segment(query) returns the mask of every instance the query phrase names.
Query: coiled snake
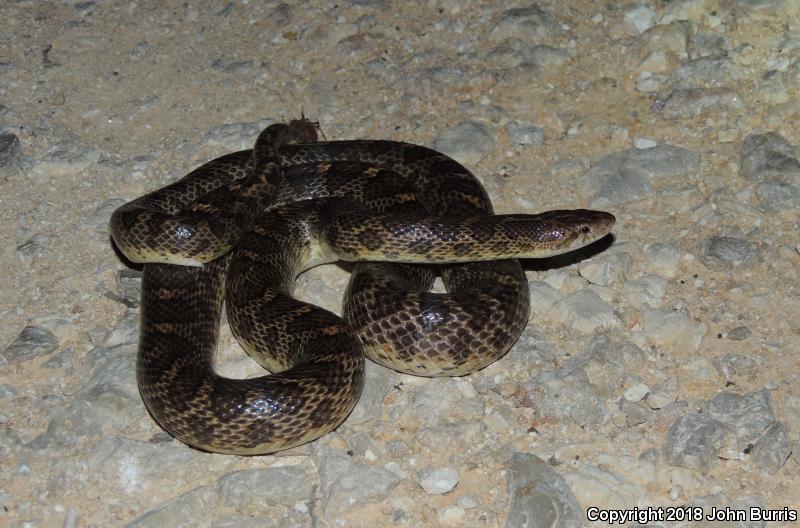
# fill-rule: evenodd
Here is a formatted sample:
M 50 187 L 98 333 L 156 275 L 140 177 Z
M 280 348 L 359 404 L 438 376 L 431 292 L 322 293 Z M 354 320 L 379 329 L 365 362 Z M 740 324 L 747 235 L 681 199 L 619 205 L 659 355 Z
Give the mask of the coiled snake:
M 416 145 L 385 141 L 316 142 L 316 127 L 306 119 L 271 126 L 262 132 L 252 150 L 237 152 L 213 160 L 174 183 L 120 207 L 111 217 L 111 233 L 118 247 L 132 261 L 144 263 L 141 311 L 142 323 L 137 366 L 138 386 L 148 410 L 163 428 L 188 445 L 215 452 L 243 454 L 269 453 L 306 443 L 334 429 L 351 412 L 363 387 L 363 355 L 394 369 L 423 376 L 462 375 L 484 367 L 503 355 L 518 337 L 528 320 L 529 302 L 526 278 L 516 258 L 547 256 L 570 251 L 607 235 L 615 222 L 612 214 L 590 210 L 554 211 L 533 215 L 492 215 L 491 203 L 480 184 L 465 168 L 441 153 Z M 339 259 L 359 261 L 354 267 L 343 310 L 343 318 L 291 297 L 296 276 L 309 267 Z M 229 379 L 214 373 L 213 362 L 223 299 L 233 333 L 246 351 L 273 374 L 251 379 Z M 438 264 L 448 294 L 429 293 L 435 272 L 417 263 Z

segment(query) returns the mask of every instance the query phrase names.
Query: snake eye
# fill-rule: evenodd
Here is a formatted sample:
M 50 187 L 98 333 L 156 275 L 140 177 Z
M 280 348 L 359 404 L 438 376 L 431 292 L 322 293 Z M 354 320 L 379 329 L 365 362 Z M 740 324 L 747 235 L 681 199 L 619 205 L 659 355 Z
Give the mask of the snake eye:
M 591 230 L 589 226 L 583 225 L 585 226 L 581 226 L 580 231 L 582 234 L 586 234 L 590 233 Z

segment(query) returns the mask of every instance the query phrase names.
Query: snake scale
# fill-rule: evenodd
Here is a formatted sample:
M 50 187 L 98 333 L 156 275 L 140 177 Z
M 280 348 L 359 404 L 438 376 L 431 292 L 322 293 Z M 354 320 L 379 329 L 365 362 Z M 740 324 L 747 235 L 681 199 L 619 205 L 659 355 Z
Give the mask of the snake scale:
M 406 143 L 372 140 L 317 142 L 315 124 L 303 119 L 267 127 L 259 136 L 253 149 L 229 154 L 205 164 L 178 181 L 120 207 L 111 217 L 111 237 L 129 260 L 144 264 L 141 311 L 142 323 L 137 365 L 138 386 L 149 412 L 164 429 L 188 445 L 209 451 L 239 454 L 269 453 L 306 443 L 334 429 L 352 411 L 364 383 L 364 354 L 387 367 L 422 376 L 463 375 L 484 367 L 503 355 L 517 339 L 528 320 L 529 298 L 526 278 L 516 258 L 541 257 L 567 252 L 608 235 L 616 219 L 610 213 L 578 209 L 553 211 L 532 215 L 493 215 L 490 201 L 476 177 L 451 158 L 427 148 Z M 309 267 L 341 259 L 355 262 L 341 317 L 292 296 L 296 276 Z M 243 348 L 272 374 L 250 379 L 228 379 L 214 372 L 214 355 L 223 304 L 233 332 Z M 449 293 L 428 292 L 438 270 Z

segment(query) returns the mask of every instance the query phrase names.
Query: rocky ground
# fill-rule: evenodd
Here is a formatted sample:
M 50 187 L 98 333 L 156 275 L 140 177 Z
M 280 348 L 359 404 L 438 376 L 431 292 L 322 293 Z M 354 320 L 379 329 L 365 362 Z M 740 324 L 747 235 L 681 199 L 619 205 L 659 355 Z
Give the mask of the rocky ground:
M 0 227 L 2 231 L 0 319 L 0 525 L 24 527 L 305 526 L 582 526 L 589 511 L 639 507 L 762 508 L 785 511 L 800 509 L 798 333 L 800 165 L 794 145 L 800 143 L 800 6 L 795 0 L 644 0 L 639 4 L 582 0 L 389 2 L 380 0 L 300 3 L 270 1 L 214 3 L 3 2 L 0 6 Z M 592 206 L 615 213 L 614 241 L 589 259 L 551 270 L 528 262 L 533 311 L 531 323 L 509 355 L 481 372 L 459 379 L 415 379 L 371 364 L 362 401 L 344 425 L 315 443 L 276 456 L 240 457 L 202 453 L 172 440 L 148 416 L 135 387 L 139 274 L 123 264 L 110 246 L 106 224 L 113 208 L 223 153 L 248 147 L 267 123 L 296 117 L 301 113 L 318 120 L 328 139 L 379 138 L 413 142 L 441 149 L 468 165 L 484 183 L 499 213 Z M 301 296 L 338 311 L 348 274 L 332 264 L 302 275 L 297 286 Z M 225 325 L 220 370 L 245 377 L 259 370 L 242 356 Z M 765 526 L 764 520 L 688 522 L 686 515 L 650 526 Z

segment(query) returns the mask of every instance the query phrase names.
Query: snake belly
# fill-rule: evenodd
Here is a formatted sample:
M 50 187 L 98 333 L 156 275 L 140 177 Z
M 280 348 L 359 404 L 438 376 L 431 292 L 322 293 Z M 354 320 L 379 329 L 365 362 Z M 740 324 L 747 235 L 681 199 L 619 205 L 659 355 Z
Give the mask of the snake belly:
M 147 408 L 162 427 L 186 444 L 209 451 L 243 454 L 269 453 L 302 444 L 332 431 L 353 409 L 363 385 L 363 353 L 385 366 L 420 375 L 462 375 L 487 365 L 503 355 L 519 336 L 527 321 L 529 308 L 527 282 L 516 257 L 543 256 L 572 250 L 608 234 L 615 219 L 608 213 L 587 210 L 553 211 L 536 215 L 493 215 L 487 194 L 469 171 L 443 154 L 415 145 L 384 141 L 291 143 L 309 140 L 308 128 L 289 125 L 262 133 L 253 150 L 226 155 L 190 173 L 183 180 L 122 207 L 112 218 L 112 233 L 120 249 L 133 260 L 145 261 L 142 296 L 142 329 L 137 366 L 138 383 Z M 343 311 L 346 322 L 334 314 L 291 297 L 295 278 L 303 269 L 339 258 L 349 260 L 376 259 L 388 262 L 359 262 L 355 264 Z M 246 351 L 273 374 L 250 379 L 228 379 L 214 373 L 213 360 L 223 299 L 233 333 Z M 423 262 L 438 263 L 448 294 L 428 293 L 435 272 Z M 177 244 L 183 266 L 167 264 Z

